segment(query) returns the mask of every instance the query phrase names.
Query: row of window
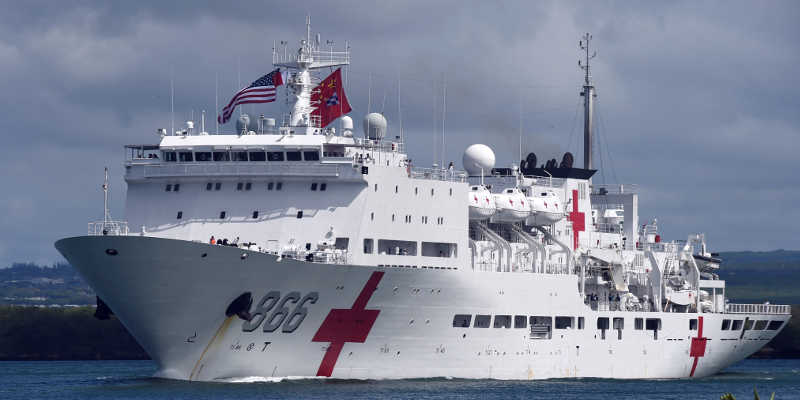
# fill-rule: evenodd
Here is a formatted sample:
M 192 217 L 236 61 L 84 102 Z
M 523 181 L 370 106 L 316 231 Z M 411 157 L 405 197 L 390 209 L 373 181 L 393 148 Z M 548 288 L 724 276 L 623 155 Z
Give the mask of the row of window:
M 414 190 L 414 194 L 417 195 L 419 194 L 419 188 L 415 186 Z M 430 190 L 430 195 L 434 197 L 435 191 L 432 187 Z M 395 185 L 395 193 L 399 193 L 399 185 Z M 374 191 L 377 192 L 378 190 L 378 183 L 374 184 Z M 453 190 L 451 187 L 449 190 L 449 195 L 452 196 L 453 194 Z
M 412 223 L 413 219 L 411 215 L 404 215 L 404 223 Z M 424 224 L 428 224 L 428 216 L 420 216 L 420 223 Z M 437 225 L 444 225 L 444 217 L 437 217 L 436 221 Z M 391 217 L 391 221 L 394 222 L 396 221 L 396 215 L 392 213 Z M 374 212 L 370 212 L 370 217 L 371 221 L 374 221 Z M 320 189 L 323 190 L 325 189 Z
M 553 323 L 555 319 L 555 329 L 559 330 L 572 329 L 584 330 L 584 317 L 560 316 L 553 317 L 549 316 L 537 316 L 513 315 L 513 329 L 525 329 L 530 327 L 530 337 L 536 339 L 550 339 L 552 335 Z M 474 315 L 474 323 L 472 314 L 456 314 L 453 319 L 452 327 L 465 328 L 487 328 L 491 327 L 512 329 L 512 315 L 495 315 L 492 325 L 492 315 Z M 606 339 L 606 331 L 610 329 L 618 330 L 618 339 L 622 339 L 622 331 L 624 327 L 624 318 L 618 317 L 611 319 L 607 317 L 598 317 L 596 328 L 601 331 L 601 339 Z M 661 330 L 661 320 L 657 318 L 634 318 L 634 330 L 653 330 L 654 339 L 657 339 L 657 331 Z
M 225 219 L 227 216 L 227 211 L 220 211 L 219 215 L 219 219 Z M 252 217 L 253 219 L 257 219 L 260 215 L 258 210 L 256 210 L 252 212 Z M 183 212 L 178 210 L 177 214 L 176 219 L 181 220 L 183 216 Z M 302 214 L 299 215 L 298 218 L 301 218 Z
M 271 161 L 269 162 L 284 161 L 317 161 L 320 159 L 318 151 L 232 151 L 195 152 L 187 151 L 164 151 L 164 160 L 168 162 L 226 162 L 233 161 L 237 162 L 241 161 L 260 162 Z
M 315 183 L 311 183 L 311 188 L 310 186 L 311 191 L 317 191 L 318 187 L 319 189 L 319 191 L 325 191 L 327 188 L 327 184 L 325 183 L 319 183 L 313 182 Z
M 254 185 L 250 182 L 238 182 L 236 185 L 236 191 L 250 191 Z M 220 191 L 222 187 L 222 182 L 207 182 L 205 189 L 207 191 Z M 267 190 L 282 190 L 283 182 L 268 182 L 266 186 Z M 165 191 L 170 192 L 178 192 L 180 189 L 180 184 L 166 184 Z M 326 190 L 326 184 L 322 182 L 320 190 Z M 316 190 L 317 185 L 315 182 L 312 186 L 312 190 Z
M 754 321 L 749 319 L 745 321 L 741 320 L 734 320 L 724 319 L 722 322 L 721 331 L 729 330 L 736 331 L 741 330 L 744 325 L 744 330 L 779 330 L 783 324 L 783 321 L 775 320 L 771 321 L 763 320 Z

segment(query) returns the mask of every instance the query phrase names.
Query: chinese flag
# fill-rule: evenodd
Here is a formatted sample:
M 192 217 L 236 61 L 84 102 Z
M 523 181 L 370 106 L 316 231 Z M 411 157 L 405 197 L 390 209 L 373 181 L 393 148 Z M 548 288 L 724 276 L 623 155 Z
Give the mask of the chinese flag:
M 341 69 L 339 68 L 322 81 L 320 85 L 316 87 L 312 93 L 311 99 L 316 108 L 312 111 L 311 115 L 320 117 L 321 123 L 321 127 L 326 127 L 337 118 L 351 111 L 351 108 L 344 92 L 341 76 Z

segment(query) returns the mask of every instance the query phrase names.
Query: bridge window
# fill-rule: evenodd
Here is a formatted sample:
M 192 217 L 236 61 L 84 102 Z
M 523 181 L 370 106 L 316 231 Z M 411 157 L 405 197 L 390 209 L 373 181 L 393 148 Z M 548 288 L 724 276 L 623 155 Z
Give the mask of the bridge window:
M 771 321 L 770 321 L 768 326 L 767 329 L 770 330 L 779 330 L 783 324 L 783 321 L 775 320 Z
M 552 317 L 546 316 L 531 316 L 529 320 L 530 324 L 530 339 L 551 339 L 552 335 Z
M 318 151 L 305 151 L 304 150 L 303 155 L 305 161 L 317 161 L 320 159 Z
M 327 187 L 327 184 L 325 183 L 321 183 L 320 186 L 320 191 L 326 191 Z
M 635 318 L 634 323 L 634 329 L 637 330 L 643 330 L 644 328 L 644 319 L 642 318 Z
M 182 220 L 182 211 L 178 211 L 177 214 L 176 219 L 180 220 L 181 218 Z
M 243 186 L 244 186 L 243 182 L 238 182 L 236 188 L 237 191 L 239 191 L 243 190 Z
M 613 329 L 617 330 L 618 334 L 618 340 L 622 340 L 622 332 L 624 328 L 624 318 L 613 318 Z
M 195 152 L 195 160 L 199 162 L 208 162 L 212 161 L 212 159 L 211 152 Z
M 226 211 L 221 211 L 219 215 L 219 219 L 225 219 L 226 217 Z
M 514 328 L 521 329 L 523 329 L 527 327 L 527 316 L 523 315 L 515 315 L 514 318 Z
M 184 162 L 192 162 L 193 160 L 193 153 L 191 152 L 180 152 L 178 153 L 179 157 L 179 161 Z
M 689 322 L 689 329 L 693 331 L 699 330 L 698 329 L 698 320 L 696 319 L 690 319 Z
M 180 184 L 174 184 L 173 189 L 174 192 L 178 192 L 180 189 Z
M 336 237 L 334 245 L 335 249 L 342 250 L 348 250 L 349 246 L 349 238 L 345 237 Z
M 473 327 L 476 328 L 489 328 L 491 320 L 491 316 L 489 315 L 476 315 Z
M 649 318 L 645 320 L 647 321 L 645 326 L 646 330 L 652 330 L 653 334 L 654 340 L 658 340 L 658 331 L 662 329 L 661 319 L 657 318 Z
M 261 162 L 266 161 L 266 159 L 265 152 L 261 151 L 255 151 L 253 152 L 249 152 L 249 161 L 254 162 Z
M 165 191 L 168 192 L 172 191 L 172 186 L 171 184 L 167 184 L 165 187 Z
M 727 319 L 725 319 L 722 321 L 721 330 L 730 330 L 731 322 L 731 320 Z
M 259 211 L 253 211 L 252 216 L 253 219 L 257 219 L 259 215 Z
M 297 212 L 297 218 L 299 219 L 303 218 L 303 211 L 301 210 Z
M 226 151 L 216 151 L 214 152 L 213 153 L 213 160 L 216 162 L 225 162 L 230 161 L 230 156 L 228 152 Z
M 302 160 L 300 151 L 287 151 L 286 154 L 286 160 L 289 161 L 300 161 Z
M 413 256 L 417 256 L 417 243 L 414 241 L 392 240 L 380 239 L 378 241 L 378 253 L 381 254 L 392 255 Z
M 754 330 L 764 330 L 767 326 L 767 322 L 769 321 L 764 320 L 760 320 L 755 323 L 755 326 Z
M 573 317 L 561 316 L 556 316 L 555 319 L 555 329 L 572 329 L 573 327 L 574 319 Z
M 282 190 L 282 182 L 277 182 L 276 185 L 276 190 L 278 191 Z
M 245 190 L 247 191 L 251 190 L 252 186 L 252 183 L 251 182 L 247 182 L 245 185 Z
M 221 188 L 221 184 L 222 183 L 218 182 L 216 183 L 215 184 L 215 188 L 214 186 L 215 191 L 219 191 Z
M 754 321 L 752 320 L 745 320 L 745 323 L 744 330 L 752 330 L 753 328 Z
M 316 191 L 317 189 L 317 183 L 311 183 L 311 191 Z
M 163 155 L 165 161 L 168 162 L 176 162 L 177 160 L 177 156 L 176 152 L 172 151 L 168 151 L 170 152 L 164 152 Z
M 495 315 L 494 320 L 494 328 L 511 328 L 511 316 L 509 315 Z
M 374 243 L 373 239 L 364 239 L 363 242 L 363 250 L 364 254 L 372 254 L 373 252 Z
M 270 161 L 284 161 L 284 153 L 282 152 L 267 152 L 267 160 Z
M 742 329 L 743 323 L 743 321 L 741 320 L 733 320 L 731 330 L 737 331 Z
M 267 190 L 273 190 L 274 186 L 274 183 L 273 182 L 269 182 L 267 185 Z
M 236 162 L 243 161 L 248 161 L 248 155 L 246 151 L 234 151 L 236 152 L 232 152 L 232 155 L 233 161 L 238 161 Z
M 578 329 L 580 330 L 584 329 L 585 324 L 584 317 L 578 317 Z
M 471 321 L 472 316 L 467 314 L 458 314 L 454 316 L 453 321 L 453 327 L 469 328 Z
M 206 190 L 209 191 L 211 191 L 213 186 L 214 185 L 210 182 L 208 182 L 206 186 Z
M 423 256 L 432 257 L 441 257 L 448 258 L 457 257 L 457 244 L 453 243 L 429 242 L 422 242 L 422 247 L 421 251 Z
M 599 317 L 597 320 L 597 329 L 602 331 L 601 332 L 601 339 L 605 340 L 606 336 L 606 332 L 609 328 L 609 318 L 605 317 Z

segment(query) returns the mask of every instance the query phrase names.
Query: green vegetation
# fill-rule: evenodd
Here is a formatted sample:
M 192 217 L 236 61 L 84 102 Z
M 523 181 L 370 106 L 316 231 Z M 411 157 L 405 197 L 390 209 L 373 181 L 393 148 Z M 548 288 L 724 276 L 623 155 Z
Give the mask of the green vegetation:
M 101 359 L 148 359 L 147 355 L 116 318 L 104 321 L 93 318 L 94 307 L 47 308 L 41 307 L 9 306 L 0 306 L 0 360 L 68 360 Z

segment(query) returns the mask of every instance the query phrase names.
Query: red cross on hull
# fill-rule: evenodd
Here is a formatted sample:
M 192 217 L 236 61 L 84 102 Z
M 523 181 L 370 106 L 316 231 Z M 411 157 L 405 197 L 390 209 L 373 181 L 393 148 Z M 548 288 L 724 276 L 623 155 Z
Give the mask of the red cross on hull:
M 707 338 L 703 337 L 703 317 L 699 315 L 698 320 L 698 336 L 692 339 L 690 350 L 690 357 L 694 357 L 693 363 L 690 374 L 690 378 L 694 376 L 699 360 L 699 358 L 704 356 L 707 342 Z
M 578 190 L 572 190 L 572 201 L 573 211 L 569 213 L 568 218 L 572 223 L 573 231 L 573 250 L 577 249 L 579 240 L 579 232 L 584 231 L 585 229 L 585 213 L 579 212 L 578 203 Z
M 345 342 L 364 343 L 381 310 L 369 310 L 364 308 L 384 275 L 383 271 L 374 271 L 350 309 L 332 309 L 329 313 L 312 339 L 312 342 L 330 342 L 316 375 L 330 377 Z

